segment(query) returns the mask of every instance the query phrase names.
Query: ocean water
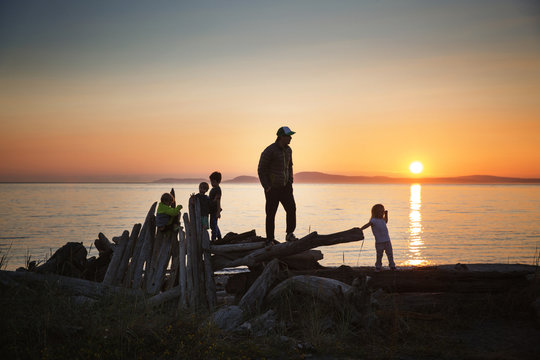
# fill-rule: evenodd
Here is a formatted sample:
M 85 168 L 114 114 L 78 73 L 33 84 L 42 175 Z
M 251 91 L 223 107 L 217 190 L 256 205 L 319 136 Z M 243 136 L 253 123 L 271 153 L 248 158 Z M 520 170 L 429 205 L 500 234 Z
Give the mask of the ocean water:
M 397 266 L 408 266 L 464 263 L 511 263 L 534 264 L 540 247 L 540 185 L 481 185 L 327 184 L 295 184 L 294 189 L 297 206 L 297 237 L 303 237 L 313 230 L 323 235 L 362 226 L 369 220 L 372 204 L 383 203 L 389 212 L 389 230 Z M 89 256 L 98 255 L 92 244 L 100 231 L 110 238 L 131 229 L 134 223 L 142 223 L 152 203 L 174 186 L 178 202 L 186 207 L 190 194 L 197 191 L 197 184 L 0 184 L 0 252 L 8 255 L 7 269 L 14 269 L 24 265 L 28 255 L 34 260 L 43 260 L 68 241 L 82 242 L 90 251 Z M 264 236 L 264 192 L 258 184 L 222 184 L 223 195 L 222 204 L 223 210 L 220 226 L 222 233 L 233 232 L 239 233 L 255 229 L 258 235 Z M 327 266 L 349 265 L 354 266 L 373 265 L 375 260 L 374 240 L 371 230 L 367 228 L 364 241 L 319 248 L 325 257 L 320 263 Z M 285 213 L 280 205 L 276 219 L 276 238 L 282 241 L 285 235 Z

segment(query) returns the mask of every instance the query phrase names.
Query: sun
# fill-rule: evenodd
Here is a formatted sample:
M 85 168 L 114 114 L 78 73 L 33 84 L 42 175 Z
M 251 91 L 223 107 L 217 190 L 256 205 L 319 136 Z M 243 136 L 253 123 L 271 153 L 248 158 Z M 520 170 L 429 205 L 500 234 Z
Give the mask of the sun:
M 415 161 L 411 163 L 409 167 L 410 171 L 415 174 L 418 174 L 422 172 L 424 167 L 422 163 L 418 161 Z

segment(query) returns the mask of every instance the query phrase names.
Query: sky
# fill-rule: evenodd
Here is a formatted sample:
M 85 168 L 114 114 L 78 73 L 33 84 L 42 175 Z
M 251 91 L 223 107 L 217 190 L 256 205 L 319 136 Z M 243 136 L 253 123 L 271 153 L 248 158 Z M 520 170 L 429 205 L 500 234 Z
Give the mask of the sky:
M 256 175 L 260 153 L 275 140 L 278 127 L 289 126 L 295 133 L 291 142 L 295 172 L 314 171 L 345 175 L 408 177 L 410 162 L 422 161 L 425 177 L 484 175 L 540 178 L 540 3 L 536 1 L 438 1 L 316 1 L 232 1 L 12 1 L 0 0 L 0 181 L 145 181 L 168 177 L 206 177 L 214 170 L 221 171 L 225 180 L 241 175 Z

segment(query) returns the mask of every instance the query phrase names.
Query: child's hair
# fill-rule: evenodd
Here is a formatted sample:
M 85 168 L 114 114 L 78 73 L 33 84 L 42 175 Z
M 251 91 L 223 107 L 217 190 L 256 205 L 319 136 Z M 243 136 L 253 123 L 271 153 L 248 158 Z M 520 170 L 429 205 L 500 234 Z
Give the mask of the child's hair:
M 217 182 L 219 184 L 221 182 L 222 176 L 220 172 L 219 172 L 216 171 L 211 174 L 210 174 L 209 178 L 211 181 L 213 180 Z
M 206 182 L 201 182 L 199 185 L 199 190 L 202 190 L 207 191 L 209 188 L 209 184 Z
M 169 193 L 164 193 L 161 197 L 161 202 L 165 204 L 166 203 L 172 203 L 174 201 L 174 197 Z
M 377 204 L 372 207 L 371 212 L 373 218 L 382 218 L 384 214 L 384 206 L 381 204 Z

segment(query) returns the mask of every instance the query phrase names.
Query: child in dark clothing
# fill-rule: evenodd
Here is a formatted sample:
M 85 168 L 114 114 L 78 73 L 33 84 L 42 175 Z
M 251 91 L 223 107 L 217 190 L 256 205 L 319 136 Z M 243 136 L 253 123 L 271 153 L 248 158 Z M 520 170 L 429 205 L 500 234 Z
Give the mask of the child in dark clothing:
M 209 189 L 209 184 L 206 182 L 201 182 L 199 185 L 199 193 L 195 195 L 199 200 L 200 208 L 200 212 L 202 225 L 205 230 L 209 229 L 209 224 L 210 204 L 210 200 L 206 193 Z
M 221 181 L 222 177 L 221 172 L 213 172 L 209 177 L 212 187 L 209 195 L 210 201 L 210 217 L 211 239 L 213 241 L 217 240 L 222 238 L 220 230 L 218 226 L 218 220 L 221 216 L 221 199 L 222 193 L 221 189 L 219 185 Z
M 165 231 L 173 229 L 173 220 L 180 212 L 182 205 L 177 205 L 175 208 L 171 207 L 175 200 L 173 196 L 169 193 L 164 193 L 161 197 L 161 201 L 158 206 L 157 210 L 156 219 L 156 226 L 159 231 Z

